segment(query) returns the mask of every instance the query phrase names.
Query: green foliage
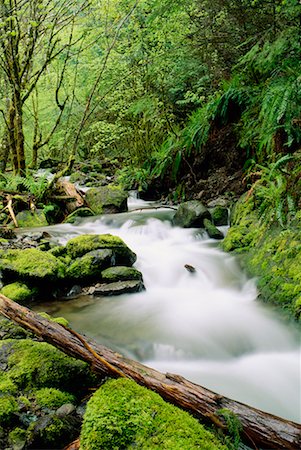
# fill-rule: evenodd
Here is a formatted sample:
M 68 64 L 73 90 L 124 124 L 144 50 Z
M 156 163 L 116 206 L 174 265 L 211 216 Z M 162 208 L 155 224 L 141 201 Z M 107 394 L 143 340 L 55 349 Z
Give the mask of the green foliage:
M 159 395 L 148 390 L 127 379 L 108 380 L 93 396 L 88 403 L 81 432 L 80 442 L 81 450 L 109 450 L 134 447 L 140 449 L 163 448 L 183 450 L 199 449 L 206 450 L 221 450 L 226 448 L 195 419 L 187 413 L 163 401 Z
M 0 174 L 0 189 L 11 191 L 25 192 L 30 194 L 34 197 L 36 201 L 43 201 L 43 200 L 48 189 L 49 182 L 48 179 L 49 174 L 46 172 L 42 176 L 36 177 L 28 173 L 25 178 L 19 175 L 7 174 Z
M 287 155 L 280 157 L 277 161 L 266 166 L 258 165 L 254 169 L 258 169 L 257 173 L 260 177 L 251 188 L 254 193 L 254 198 L 255 204 L 258 208 L 261 220 L 269 224 L 277 221 L 282 228 L 291 224 L 295 217 L 298 207 L 299 196 L 301 192 L 301 187 L 299 177 L 301 167 L 300 162 L 300 157 L 297 153 L 295 156 L 291 155 Z
M 5 425 L 9 423 L 14 415 L 15 414 L 17 413 L 18 409 L 17 401 L 15 400 L 13 396 L 9 395 L 5 395 L 0 397 L 0 425 Z
M 232 449 L 235 450 L 239 449 L 240 443 L 241 443 L 240 434 L 241 433 L 243 428 L 242 425 L 236 415 L 231 411 L 225 408 L 218 411 L 218 415 L 222 416 L 226 423 L 228 432 L 230 436 L 230 439 L 229 437 L 225 437 L 225 445 L 226 443 L 228 449 Z

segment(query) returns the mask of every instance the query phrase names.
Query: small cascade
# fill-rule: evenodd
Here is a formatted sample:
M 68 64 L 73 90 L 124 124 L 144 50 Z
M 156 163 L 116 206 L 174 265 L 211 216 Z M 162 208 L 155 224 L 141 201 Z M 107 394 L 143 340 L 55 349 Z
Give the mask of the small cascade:
M 78 225 L 56 225 L 49 230 L 58 242 L 64 243 L 76 235 L 86 233 L 109 233 L 119 235 L 138 256 L 136 266 L 143 274 L 146 291 L 140 293 L 107 298 L 80 297 L 66 302 L 47 303 L 39 307 L 52 313 L 65 316 L 75 329 L 120 352 L 164 372 L 177 373 L 217 392 L 275 414 L 296 421 L 300 421 L 300 336 L 297 330 L 283 323 L 275 313 L 258 302 L 255 281 L 247 278 L 240 268 L 236 258 L 219 250 L 216 242 L 208 238 L 206 233 L 198 229 L 183 229 L 172 226 L 171 221 L 174 211 L 167 208 L 152 208 L 153 202 L 147 203 L 131 195 L 128 213 L 82 219 Z M 184 265 L 192 266 L 195 270 L 191 272 Z

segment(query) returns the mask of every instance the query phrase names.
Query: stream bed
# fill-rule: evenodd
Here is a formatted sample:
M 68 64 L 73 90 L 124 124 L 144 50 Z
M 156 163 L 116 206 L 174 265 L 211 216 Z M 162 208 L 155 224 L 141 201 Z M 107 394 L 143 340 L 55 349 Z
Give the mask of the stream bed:
M 120 236 L 137 255 L 136 267 L 142 272 L 146 290 L 140 293 L 109 297 L 81 296 L 75 299 L 61 302 L 46 300 L 35 309 L 46 311 L 56 316 L 64 316 L 74 329 L 123 354 L 161 371 L 175 373 L 226 396 L 280 416 L 297 422 L 301 420 L 300 401 L 300 331 L 285 322 L 277 314 L 257 300 L 256 280 L 249 279 L 241 269 L 236 258 L 218 249 L 218 242 L 208 238 L 207 234 L 198 229 L 183 229 L 172 226 L 171 221 L 174 211 L 167 208 L 154 208 L 152 204 L 132 199 L 127 213 L 81 219 L 77 225 L 64 224 L 46 228 L 57 241 L 64 243 L 76 235 L 109 233 Z M 184 268 L 187 263 L 197 270 L 192 274 Z

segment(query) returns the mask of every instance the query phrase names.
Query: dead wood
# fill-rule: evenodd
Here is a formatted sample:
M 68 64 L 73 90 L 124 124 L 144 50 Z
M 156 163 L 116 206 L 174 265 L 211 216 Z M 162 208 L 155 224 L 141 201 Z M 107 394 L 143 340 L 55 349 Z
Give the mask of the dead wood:
M 56 190 L 60 193 L 59 196 L 55 196 L 58 198 L 59 197 L 64 200 L 66 209 L 69 215 L 77 209 L 85 205 L 85 201 L 83 197 L 77 189 L 74 184 L 64 179 L 61 179 L 56 182 Z
M 14 302 L 0 294 L 0 313 L 22 326 L 69 355 L 84 360 L 92 366 L 94 372 L 102 376 L 116 377 L 123 376 L 133 379 L 137 383 L 158 393 L 167 401 L 189 412 L 199 419 L 204 422 L 226 430 L 227 428 L 220 411 L 224 409 L 232 411 L 239 420 L 242 426 L 242 439 L 252 447 L 256 446 L 262 449 L 289 450 L 299 450 L 301 446 L 301 425 L 265 412 L 215 393 L 214 392 L 187 380 L 181 376 L 167 373 L 163 374 L 138 362 L 127 358 L 83 336 L 72 330 L 43 318 L 36 313 Z

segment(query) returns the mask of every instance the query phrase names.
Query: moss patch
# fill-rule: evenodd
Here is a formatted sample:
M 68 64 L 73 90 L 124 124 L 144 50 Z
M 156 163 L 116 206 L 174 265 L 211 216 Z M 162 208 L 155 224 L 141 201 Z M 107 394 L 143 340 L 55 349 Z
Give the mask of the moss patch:
M 41 387 L 52 387 L 72 392 L 80 391 L 89 385 L 94 379 L 90 372 L 87 364 L 66 355 L 49 344 L 42 342 L 35 342 L 28 339 L 23 340 L 11 341 L 10 345 L 8 361 L 8 376 L 13 383 L 17 385 L 19 389 L 28 390 Z M 3 341 L 0 346 L 4 345 L 8 341 Z
M 103 281 L 110 282 L 124 281 L 131 280 L 142 280 L 142 274 L 136 269 L 131 267 L 119 266 L 114 266 L 116 267 L 111 267 L 101 272 L 101 277 Z
M 24 304 L 32 299 L 35 293 L 35 290 L 29 288 L 26 284 L 18 282 L 17 282 L 9 284 L 3 287 L 0 292 L 7 297 L 21 304 Z
M 88 403 L 80 438 L 81 450 L 111 450 L 125 448 L 150 449 L 155 448 L 179 450 L 189 450 L 198 448 L 204 450 L 227 450 L 210 432 L 205 430 L 199 422 L 187 413 L 165 402 L 159 395 L 144 388 L 129 380 L 120 379 L 107 381 L 93 396 Z
M 54 388 L 44 388 L 37 390 L 34 394 L 36 402 L 41 408 L 57 409 L 61 406 L 67 403 L 74 403 L 75 398 L 72 394 L 65 392 L 59 390 Z
M 50 253 L 36 249 L 29 249 L 19 250 L 15 249 L 4 252 L 3 250 L 0 254 L 0 268 L 5 273 L 12 273 L 21 278 L 43 279 L 52 280 L 64 277 L 64 265 L 60 260 Z

